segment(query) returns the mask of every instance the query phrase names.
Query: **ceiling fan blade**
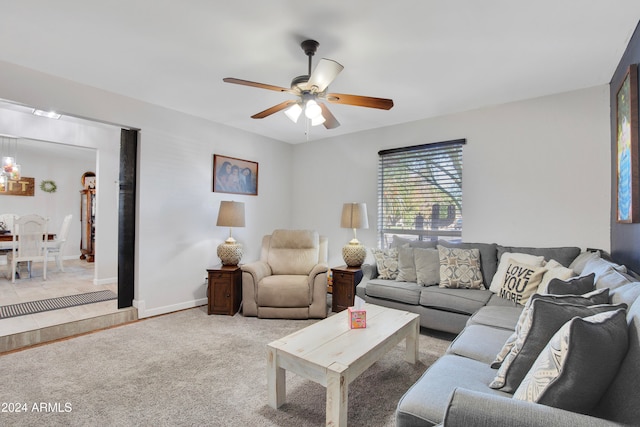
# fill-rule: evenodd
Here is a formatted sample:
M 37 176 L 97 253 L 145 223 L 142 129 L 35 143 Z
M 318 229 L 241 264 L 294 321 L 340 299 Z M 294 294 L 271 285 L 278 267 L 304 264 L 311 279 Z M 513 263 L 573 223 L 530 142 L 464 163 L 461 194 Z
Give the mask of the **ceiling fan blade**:
M 261 119 L 271 115 L 284 109 L 296 103 L 296 100 L 288 100 L 267 109 L 254 115 L 250 118 L 257 119 Z
M 322 111 L 322 115 L 325 119 L 324 125 L 326 129 L 332 129 L 336 128 L 341 125 L 326 106 L 324 103 L 319 103 L 320 108 L 321 107 Z
M 315 86 L 317 88 L 316 92 L 323 92 L 342 70 L 344 67 L 337 62 L 332 60 L 323 58 L 318 63 L 309 78 L 307 86 L 310 90 Z
M 389 99 L 345 94 L 331 93 L 326 95 L 326 100 L 331 103 L 352 105 L 364 107 L 388 110 L 393 107 L 393 100 Z
M 223 79 L 224 82 L 231 83 L 260 88 L 281 92 L 289 92 L 292 90 L 287 88 L 266 84 L 245 80 L 234 78 L 228 78 Z

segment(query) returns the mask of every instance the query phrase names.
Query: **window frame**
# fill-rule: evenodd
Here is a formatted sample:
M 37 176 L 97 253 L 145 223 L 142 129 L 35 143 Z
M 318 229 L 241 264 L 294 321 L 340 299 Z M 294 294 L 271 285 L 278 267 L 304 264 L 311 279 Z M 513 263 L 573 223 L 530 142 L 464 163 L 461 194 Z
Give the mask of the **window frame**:
M 413 239 L 416 235 L 419 240 L 436 240 L 441 239 L 455 241 L 460 241 L 462 234 L 462 206 L 463 190 L 462 186 L 463 164 L 463 148 L 466 143 L 466 138 L 383 150 L 379 150 L 377 218 L 378 246 L 384 249 L 392 242 L 388 241 L 390 236 L 396 235 Z M 385 224 L 384 218 L 389 211 L 384 209 L 390 197 L 385 198 L 385 172 L 389 170 L 389 161 L 394 166 L 408 165 L 416 157 L 420 157 L 426 161 L 432 160 L 436 157 L 448 155 L 451 160 L 451 154 L 455 155 L 455 160 L 459 162 L 459 170 L 455 170 L 456 174 L 448 174 L 450 179 L 445 181 L 451 181 L 458 184 L 447 184 L 446 188 L 451 191 L 455 190 L 459 194 L 454 198 L 455 214 L 452 224 L 459 220 L 459 228 L 446 229 L 440 228 L 435 229 L 430 227 L 425 219 L 424 224 L 427 228 L 417 229 L 415 223 L 408 227 L 391 227 Z M 437 191 L 427 189 L 423 194 L 428 195 L 427 200 L 432 200 Z M 414 209 L 417 197 L 412 197 L 407 200 L 415 202 L 408 209 Z M 448 166 L 443 164 L 441 170 Z M 449 166 L 449 173 L 453 169 Z M 411 173 L 407 173 L 407 180 Z M 414 182 L 413 189 L 417 188 Z M 404 204 L 404 198 L 400 201 Z M 433 177 L 433 172 L 429 177 Z

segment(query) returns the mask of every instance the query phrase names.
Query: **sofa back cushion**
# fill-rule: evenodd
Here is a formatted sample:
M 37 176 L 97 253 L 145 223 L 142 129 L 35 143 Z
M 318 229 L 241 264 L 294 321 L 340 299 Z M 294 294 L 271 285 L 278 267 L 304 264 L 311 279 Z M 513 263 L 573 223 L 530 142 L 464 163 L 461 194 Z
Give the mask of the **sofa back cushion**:
M 308 275 L 316 264 L 319 262 L 320 242 L 320 237 L 317 232 L 309 230 L 275 230 L 272 234 L 269 241 L 269 248 L 267 256 L 267 261 L 272 270 L 272 274 L 277 275 L 287 274 L 290 275 Z
M 628 351 L 614 380 L 600 401 L 594 415 L 624 424 L 636 425 L 640 419 L 640 388 L 637 383 L 640 376 L 640 300 L 636 300 L 628 310 L 627 316 L 629 340 Z
M 503 253 L 507 252 L 528 254 L 536 256 L 543 256 L 546 261 L 555 260 L 559 262 L 562 266 L 567 267 L 572 263 L 581 252 L 580 247 L 554 247 L 546 248 L 524 247 L 514 247 L 497 245 L 497 258 L 499 260 Z

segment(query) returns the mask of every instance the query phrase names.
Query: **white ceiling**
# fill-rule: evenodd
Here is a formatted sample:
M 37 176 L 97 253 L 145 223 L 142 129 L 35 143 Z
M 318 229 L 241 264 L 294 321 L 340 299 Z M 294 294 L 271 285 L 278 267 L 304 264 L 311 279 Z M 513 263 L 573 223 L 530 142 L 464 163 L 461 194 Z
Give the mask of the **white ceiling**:
M 330 87 L 329 91 L 394 99 L 395 106 L 389 111 L 342 105 L 328 105 L 342 126 L 330 131 L 321 126 L 312 128 L 309 140 L 313 140 L 529 98 L 608 83 L 640 18 L 640 0 L 530 0 L 400 0 L 388 1 L 356 0 L 237 0 L 230 2 L 206 0 L 22 0 L 2 1 L 0 9 L 0 60 L 9 62 L 290 143 L 306 142 L 304 124 L 293 124 L 282 112 L 257 121 L 249 116 L 292 97 L 282 93 L 225 83 L 223 77 L 233 77 L 287 87 L 293 77 L 307 73 L 307 58 L 298 44 L 309 37 L 321 43 L 313 63 L 323 57 L 339 61 L 345 68 Z

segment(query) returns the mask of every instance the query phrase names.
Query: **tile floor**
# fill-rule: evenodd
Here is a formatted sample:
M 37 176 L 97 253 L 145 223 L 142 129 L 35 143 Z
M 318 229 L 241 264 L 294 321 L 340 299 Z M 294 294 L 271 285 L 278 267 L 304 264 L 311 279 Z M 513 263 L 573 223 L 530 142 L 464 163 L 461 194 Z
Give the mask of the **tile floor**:
M 34 263 L 32 270 L 32 277 L 28 278 L 26 267 L 21 270 L 22 279 L 16 279 L 15 285 L 7 278 L 10 274 L 6 269 L 6 265 L 0 265 L 0 305 L 7 305 L 24 302 L 77 294 L 102 290 L 111 290 L 117 294 L 117 283 L 105 285 L 93 285 L 94 269 L 93 264 L 78 260 L 64 260 L 65 273 L 58 271 L 54 262 L 48 263 L 47 280 L 42 280 L 42 263 Z M 72 322 L 80 320 L 117 312 L 117 300 L 103 302 L 5 319 L 0 319 L 0 337 Z

